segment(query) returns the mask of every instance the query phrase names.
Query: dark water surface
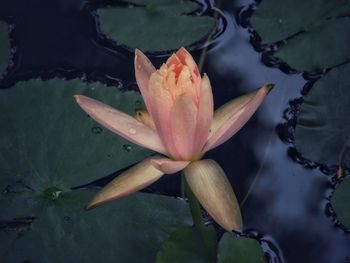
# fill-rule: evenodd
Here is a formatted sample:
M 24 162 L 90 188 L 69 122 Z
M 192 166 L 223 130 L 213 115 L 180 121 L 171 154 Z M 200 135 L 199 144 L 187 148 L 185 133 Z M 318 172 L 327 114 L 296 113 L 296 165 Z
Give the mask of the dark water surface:
M 221 11 L 224 18 L 223 31 L 210 46 L 203 71 L 207 73 L 212 83 L 216 107 L 235 97 L 252 90 L 267 82 L 275 83 L 275 87 L 257 113 L 239 133 L 226 143 L 207 154 L 206 158 L 215 159 L 225 170 L 242 205 L 243 217 L 247 234 L 258 235 L 263 240 L 271 262 L 310 262 L 327 263 L 350 262 L 350 234 L 338 227 L 329 208 L 329 199 L 333 190 L 335 170 L 328 170 L 328 176 L 316 166 L 310 168 L 296 161 L 297 155 L 293 147 L 291 133 L 293 127 L 280 125 L 287 122 L 284 117 L 293 118 L 293 113 L 284 112 L 289 108 L 289 102 L 301 97 L 301 91 L 306 82 L 301 73 L 287 74 L 280 70 L 276 61 L 265 59 L 268 64 L 276 66 L 270 68 L 262 63 L 262 54 L 255 50 L 252 45 L 259 47 L 246 26 L 248 5 L 253 3 L 248 0 L 235 1 L 222 1 Z M 14 0 L 8 1 L 2 0 L 0 4 L 0 18 L 14 26 L 11 32 L 12 45 L 15 49 L 13 64 L 9 67 L 7 76 L 0 82 L 1 88 L 8 88 L 17 81 L 40 76 L 45 79 L 57 76 L 68 78 L 80 77 L 88 81 L 100 81 L 107 84 L 130 89 L 134 88 L 133 53 L 115 45 L 98 32 L 93 9 L 109 1 L 57 0 L 53 1 L 35 0 L 26 1 Z M 171 174 L 152 186 L 147 190 L 170 195 L 179 195 L 180 176 Z M 155 64 L 159 65 L 167 54 L 150 57 Z M 214 5 L 214 1 L 206 1 L 204 6 L 209 8 Z M 193 50 L 193 54 L 198 60 L 201 50 Z M 252 193 L 245 198 L 250 188 Z

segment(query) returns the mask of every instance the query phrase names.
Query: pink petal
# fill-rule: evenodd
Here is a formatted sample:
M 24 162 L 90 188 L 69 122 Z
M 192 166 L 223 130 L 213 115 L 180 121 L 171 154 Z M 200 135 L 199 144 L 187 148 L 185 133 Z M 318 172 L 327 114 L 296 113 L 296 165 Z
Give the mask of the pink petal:
M 146 187 L 159 179 L 164 173 L 157 169 L 151 164 L 151 158 L 145 160 L 134 166 L 117 177 L 105 186 L 101 191 L 97 193 L 87 206 L 87 209 L 90 209 L 109 201 L 114 200 L 140 190 Z
M 150 106 L 150 112 L 158 133 L 164 145 L 168 152 L 174 159 L 178 159 L 179 155 L 176 149 L 173 141 L 171 129 L 170 124 L 170 111 L 173 105 L 173 101 L 171 95 L 166 88 L 163 87 L 164 78 L 159 71 L 154 72 L 151 76 L 149 84 Z
M 166 63 L 169 68 L 173 63 L 175 66 L 179 64 L 183 64 L 176 54 L 172 54 L 167 60 Z
M 211 132 L 208 139 L 203 152 L 210 150 L 223 143 L 229 139 L 238 131 L 242 128 L 247 121 L 251 118 L 273 86 L 272 84 L 267 84 L 255 91 L 248 94 L 246 94 L 227 103 L 214 112 L 214 119 L 211 128 Z
M 157 159 L 155 158 L 151 160 L 152 165 L 159 170 L 166 174 L 172 174 L 182 170 L 191 162 L 187 161 L 174 161 L 170 159 L 166 158 L 161 158 Z
M 77 95 L 75 97 L 78 103 L 87 114 L 100 124 L 113 132 L 134 143 L 139 145 L 164 154 L 168 154 L 160 139 L 158 135 L 155 131 L 128 115 L 109 106 L 91 98 L 85 96 Z
M 179 58 L 182 63 L 182 64 L 187 65 L 190 69 L 190 70 L 196 74 L 196 76 L 199 76 L 199 71 L 196 63 L 191 55 L 186 49 L 182 47 L 176 53 L 177 57 Z
M 180 156 L 181 160 L 192 160 L 194 154 L 193 151 L 193 145 L 195 137 L 196 126 L 198 109 L 197 108 L 191 97 L 184 94 L 178 97 L 173 107 L 170 114 L 170 123 L 173 141 L 176 149 Z
M 156 71 L 155 67 L 154 67 L 150 61 L 140 50 L 136 49 L 135 50 L 135 60 L 134 64 L 135 68 L 135 74 L 137 83 L 147 108 L 149 111 L 149 80 L 152 73 Z
M 202 205 L 218 224 L 228 231 L 237 230 L 242 230 L 242 219 L 239 205 L 230 183 L 221 167 L 213 160 L 202 160 L 200 161 L 193 162 L 186 167 L 184 171 L 185 178 L 194 194 Z
M 197 123 L 194 141 L 193 147 L 193 151 L 196 155 L 200 155 L 204 145 L 207 140 L 209 133 L 210 127 L 212 123 L 213 119 L 213 96 L 211 88 L 210 81 L 205 73 L 201 81 L 200 92 L 199 107 L 197 117 Z

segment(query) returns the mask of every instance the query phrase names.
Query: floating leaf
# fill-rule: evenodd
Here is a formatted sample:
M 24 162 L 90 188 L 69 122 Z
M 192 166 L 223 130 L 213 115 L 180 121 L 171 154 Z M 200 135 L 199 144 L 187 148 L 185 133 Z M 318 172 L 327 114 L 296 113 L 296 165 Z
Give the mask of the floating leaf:
M 284 60 L 292 67 L 298 70 L 308 70 L 333 67 L 348 61 L 350 61 L 350 52 L 348 52 L 348 44 L 350 41 L 350 20 L 348 16 L 350 13 L 350 0 L 336 0 L 332 1 L 324 0 L 308 0 L 296 3 L 292 0 L 283 1 L 273 0 L 263 0 L 251 18 L 251 23 L 262 39 L 263 43 L 271 43 L 292 37 L 274 54 L 278 57 Z
M 160 250 L 157 255 L 156 263 L 175 263 L 179 262 L 186 263 L 209 263 L 216 262 L 216 242 L 212 242 L 208 248 L 208 240 L 216 240 L 215 233 L 214 229 L 209 227 L 200 233 L 196 229 L 189 226 L 183 225 L 170 235 L 168 240 L 164 242 Z
M 104 34 L 118 43 L 128 46 L 130 48 L 138 48 L 144 51 L 148 51 L 152 52 L 159 51 L 174 50 L 183 46 L 187 46 L 199 41 L 209 34 L 213 29 L 215 25 L 215 19 L 208 16 L 191 16 L 186 14 L 195 11 L 199 6 L 193 2 L 176 0 L 178 1 L 142 1 L 132 0 L 131 2 L 138 4 L 143 4 L 143 6 L 130 6 L 126 7 L 122 6 L 110 7 L 102 8 L 97 11 L 99 16 L 101 29 Z
M 165 5 L 177 3 L 177 4 L 182 3 L 183 3 L 184 0 L 121 0 L 121 2 L 122 2 L 139 5 L 149 6 L 154 5 L 158 6 L 161 5 Z M 193 11 L 194 10 L 199 6 L 192 2 L 187 2 L 185 6 L 192 6 Z
M 9 61 L 10 55 L 10 44 L 8 32 L 8 25 L 0 21 L 0 77 L 1 75 L 7 67 Z
M 343 225 L 350 229 L 350 179 L 347 179 L 344 181 L 339 185 L 338 185 L 333 194 L 331 199 L 331 203 L 337 217 Z
M 350 167 L 349 151 L 350 147 L 350 121 L 348 114 L 350 111 L 350 63 L 333 69 L 317 82 L 305 97 L 297 121 L 295 132 L 295 142 L 297 150 L 305 157 L 316 162 L 328 165 L 338 165 Z
M 89 190 L 70 190 L 71 186 L 88 182 L 127 166 L 150 154 L 150 152 L 133 145 L 130 151 L 124 151 L 124 140 L 100 127 L 84 113 L 75 102 L 72 94 L 84 94 L 104 101 L 131 114 L 141 103 L 140 96 L 135 92 L 123 93 L 114 88 L 96 84 L 87 85 L 77 80 L 69 81 L 56 79 L 48 81 L 34 80 L 20 83 L 9 89 L 0 91 L 0 106 L 2 129 L 0 129 L 0 240 L 0 257 L 3 262 L 99 262 L 103 254 L 103 262 L 152 262 L 163 241 L 181 224 L 191 224 L 189 208 L 185 202 L 164 196 L 138 193 L 88 212 L 83 208 L 96 192 Z
M 3 262 L 82 262 L 99 262 L 103 256 L 103 262 L 153 262 L 161 244 L 178 225 L 191 222 L 189 210 L 185 202 L 168 197 L 141 193 L 137 193 L 88 212 L 83 209 L 87 201 L 93 196 L 94 192 L 89 190 L 76 190 L 61 193 L 61 197 L 54 201 L 45 198 L 38 193 L 31 198 L 31 211 L 30 216 L 35 216 L 35 219 L 31 220 L 25 217 L 26 213 L 22 213 L 23 216 L 11 221 L 5 219 L 13 219 L 13 214 L 5 214 L 1 211 L 0 221 L 2 228 L 0 235 L 0 256 Z M 5 197 L 2 194 L 1 198 L 17 199 L 17 215 L 26 204 L 19 201 L 26 201 L 19 197 Z M 1 209 L 7 204 L 2 200 Z M 13 201 L 7 203 L 9 206 Z
M 218 259 L 218 263 L 262 263 L 266 262 L 266 259 L 264 253 L 261 248 L 259 243 L 257 240 L 245 237 L 238 237 L 230 233 L 225 233 L 221 240 L 219 244 Z
M 0 130 L 0 167 L 1 172 L 0 185 L 3 178 L 10 178 L 15 181 L 24 175 L 28 178 L 36 177 L 45 180 L 49 176 L 51 182 L 55 182 L 56 187 L 71 187 L 84 184 L 108 175 L 120 169 L 137 162 L 149 155 L 149 151 L 130 143 L 100 126 L 83 112 L 73 98 L 73 94 L 82 94 L 93 97 L 130 114 L 134 113 L 135 109 L 140 107 L 141 98 L 137 92 L 119 92 L 116 88 L 103 86 L 102 84 L 85 84 L 77 80 L 67 81 L 55 79 L 48 81 L 33 80 L 16 84 L 13 88 L 0 91 L 0 115 L 2 126 Z M 130 145 L 127 151 L 125 145 Z

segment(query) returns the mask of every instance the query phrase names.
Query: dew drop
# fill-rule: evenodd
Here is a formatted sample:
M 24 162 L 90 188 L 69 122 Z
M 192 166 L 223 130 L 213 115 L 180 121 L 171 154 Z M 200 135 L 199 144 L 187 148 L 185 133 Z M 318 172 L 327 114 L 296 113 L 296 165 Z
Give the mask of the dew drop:
M 139 107 L 140 106 L 142 105 L 142 101 L 140 100 L 136 100 L 135 103 L 135 105 Z
M 130 134 L 135 135 L 136 133 L 136 129 L 132 128 L 130 128 L 129 131 Z
M 107 113 L 112 114 L 114 113 L 114 110 L 109 107 L 104 107 L 104 109 Z
M 91 132 L 95 134 L 101 134 L 103 130 L 101 127 L 95 126 L 91 128 Z
M 137 65 L 137 69 L 140 70 L 141 70 L 141 65 L 139 65 L 141 64 Z
M 63 192 L 62 190 L 54 186 L 55 187 L 50 187 L 44 190 L 42 194 L 42 196 L 46 199 L 51 201 L 55 201 L 62 197 Z
M 125 152 L 130 152 L 132 149 L 131 145 L 127 144 L 124 144 L 123 146 L 123 150 L 127 151 Z

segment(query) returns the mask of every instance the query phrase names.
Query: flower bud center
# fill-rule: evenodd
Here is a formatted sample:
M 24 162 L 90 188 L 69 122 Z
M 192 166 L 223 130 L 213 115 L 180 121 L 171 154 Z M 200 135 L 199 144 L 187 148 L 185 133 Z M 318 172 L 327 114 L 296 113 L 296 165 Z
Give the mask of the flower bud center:
M 168 90 L 171 95 L 174 103 L 179 96 L 186 95 L 192 98 L 192 99 L 198 107 L 199 101 L 199 86 L 200 82 L 199 73 L 197 67 L 191 68 L 191 65 L 188 65 L 183 61 L 175 54 L 168 59 L 167 64 L 163 64 L 159 71 L 163 76 L 163 87 Z

